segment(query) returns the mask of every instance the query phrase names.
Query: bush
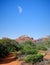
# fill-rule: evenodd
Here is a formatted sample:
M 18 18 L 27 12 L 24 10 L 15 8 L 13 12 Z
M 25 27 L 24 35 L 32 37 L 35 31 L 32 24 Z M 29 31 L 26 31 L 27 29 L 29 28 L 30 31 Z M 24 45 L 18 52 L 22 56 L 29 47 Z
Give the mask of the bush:
M 0 45 L 0 58 L 4 58 L 4 57 L 8 56 L 9 52 L 7 49 L 7 47 L 1 44 Z
M 46 47 L 41 45 L 41 46 L 38 47 L 38 50 L 41 50 L 46 51 L 48 49 Z
M 35 63 L 43 60 L 43 55 L 39 54 L 34 54 L 36 55 L 27 55 L 24 59 L 25 62 L 29 62 L 33 64 Z
M 0 39 L 0 57 L 1 57 L 9 56 L 7 55 L 11 52 L 14 52 L 20 50 L 20 45 L 18 44 L 19 43 L 14 40 L 13 40 L 6 38 L 2 38 L 4 39 Z
M 31 50 L 27 49 L 23 52 L 26 54 L 37 54 L 37 50 L 35 49 L 29 49 Z
M 36 54 L 38 52 L 36 48 L 35 44 L 30 41 L 26 41 L 22 43 L 21 46 L 21 50 L 22 54 Z
M 0 39 L 0 44 L 2 44 L 8 48 L 6 49 L 10 52 L 18 51 L 20 49 L 20 45 L 18 44 L 19 43 L 14 40 L 13 40 L 6 38 L 2 38 L 4 39 Z
M 25 55 L 30 54 L 37 54 L 38 52 L 38 50 L 36 49 L 34 49 L 29 45 L 25 46 L 23 46 L 25 47 L 21 50 L 22 54 L 27 54 Z
M 36 45 L 32 42 L 29 40 L 26 41 L 22 43 L 21 44 L 22 47 L 30 45 L 32 49 L 33 48 L 36 48 Z

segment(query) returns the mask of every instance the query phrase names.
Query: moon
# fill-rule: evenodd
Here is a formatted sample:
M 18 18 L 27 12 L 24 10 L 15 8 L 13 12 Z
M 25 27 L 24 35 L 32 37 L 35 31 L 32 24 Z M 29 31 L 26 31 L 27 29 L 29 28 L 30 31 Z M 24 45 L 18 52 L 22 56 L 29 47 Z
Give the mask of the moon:
M 18 9 L 19 13 L 22 13 L 23 10 L 21 6 L 18 6 Z

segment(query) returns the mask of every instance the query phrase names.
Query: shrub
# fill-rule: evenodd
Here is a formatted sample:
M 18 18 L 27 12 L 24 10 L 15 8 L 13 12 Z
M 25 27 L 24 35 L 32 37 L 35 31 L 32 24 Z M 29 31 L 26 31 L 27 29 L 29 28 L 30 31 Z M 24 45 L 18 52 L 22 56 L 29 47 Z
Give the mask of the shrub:
M 27 55 L 24 59 L 25 62 L 29 62 L 33 64 L 35 63 L 43 60 L 43 55 L 39 54 L 34 54 L 36 55 Z
M 23 52 L 26 54 L 36 54 L 37 52 L 37 50 L 35 49 L 27 49 Z
M 38 52 L 38 50 L 36 49 L 34 49 L 29 45 L 25 46 L 24 47 L 21 51 L 22 53 L 27 55 L 28 54 L 37 54 Z
M 48 49 L 46 47 L 41 45 L 41 46 L 38 47 L 39 51 L 40 50 L 46 51 Z
M 21 50 L 22 54 L 36 54 L 38 52 L 36 48 L 35 44 L 30 41 L 26 41 L 22 43 L 21 46 Z
M 18 51 L 20 49 L 20 45 L 18 44 L 19 43 L 14 40 L 13 40 L 6 38 L 2 38 L 4 39 L 0 39 L 0 44 L 1 44 L 7 47 L 7 50 L 10 52 Z
M 6 38 L 2 38 L 4 39 L 0 39 L 0 57 L 4 57 L 8 55 L 10 52 L 14 52 L 20 50 L 20 45 L 18 44 L 19 43 L 14 40 L 13 40 Z
M 8 56 L 9 52 L 7 49 L 7 47 L 2 44 L 0 44 L 0 58 L 4 58 L 4 57 Z

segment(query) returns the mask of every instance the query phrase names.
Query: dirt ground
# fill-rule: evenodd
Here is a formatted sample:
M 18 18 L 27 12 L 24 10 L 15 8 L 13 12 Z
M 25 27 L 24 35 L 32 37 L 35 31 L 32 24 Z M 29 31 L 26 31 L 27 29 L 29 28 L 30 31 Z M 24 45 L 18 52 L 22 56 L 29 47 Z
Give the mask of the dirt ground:
M 20 60 L 13 58 L 15 57 L 10 55 L 9 57 L 2 59 L 0 59 L 0 65 L 21 65 L 22 61 L 18 61 Z
M 10 57 L 9 60 L 4 59 L 6 60 L 0 62 L 0 65 L 21 65 L 22 61 L 16 60 L 15 59 L 11 60 L 10 61 Z
M 46 56 L 45 57 L 45 58 L 50 59 L 50 52 L 47 52 Z
M 13 61 L 13 62 L 2 64 L 0 64 L 1 65 L 21 65 L 21 62 L 17 61 Z

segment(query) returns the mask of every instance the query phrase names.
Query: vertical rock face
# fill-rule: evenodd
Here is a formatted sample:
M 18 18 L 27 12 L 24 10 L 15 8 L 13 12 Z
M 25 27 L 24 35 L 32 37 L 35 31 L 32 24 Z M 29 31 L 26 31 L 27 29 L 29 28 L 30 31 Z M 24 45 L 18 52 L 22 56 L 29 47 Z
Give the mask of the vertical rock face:
M 30 41 L 34 42 L 34 39 L 29 37 L 30 36 L 22 35 L 24 36 L 21 36 L 15 40 L 20 43 L 26 41 L 26 40 L 30 40 Z

